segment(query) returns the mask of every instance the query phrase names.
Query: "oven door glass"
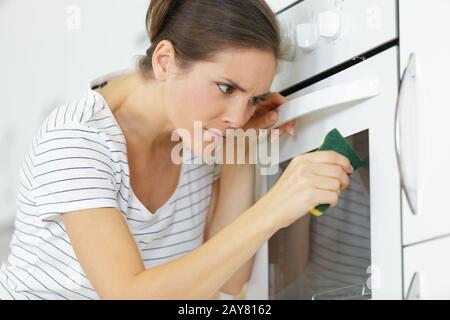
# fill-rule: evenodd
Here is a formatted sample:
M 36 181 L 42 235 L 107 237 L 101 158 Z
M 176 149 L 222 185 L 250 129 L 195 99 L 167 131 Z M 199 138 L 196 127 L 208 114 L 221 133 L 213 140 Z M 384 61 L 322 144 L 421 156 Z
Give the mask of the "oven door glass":
M 346 191 L 341 194 L 338 205 L 327 210 L 324 215 L 318 217 L 308 214 L 290 226 L 279 231 L 269 240 L 269 293 L 270 299 L 371 299 L 370 283 L 371 249 L 370 195 L 369 140 L 369 131 L 365 130 L 347 138 L 365 164 L 350 176 L 350 185 Z M 279 175 L 269 176 L 268 181 L 269 189 L 274 185 L 291 160 L 288 160 L 280 165 Z

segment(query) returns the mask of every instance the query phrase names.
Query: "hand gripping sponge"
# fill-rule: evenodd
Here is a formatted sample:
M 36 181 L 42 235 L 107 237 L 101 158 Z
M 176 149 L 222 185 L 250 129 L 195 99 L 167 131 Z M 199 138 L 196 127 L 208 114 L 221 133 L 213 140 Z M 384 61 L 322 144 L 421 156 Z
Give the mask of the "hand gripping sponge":
M 334 151 L 348 158 L 355 171 L 363 165 L 362 161 L 361 161 L 353 147 L 340 133 L 337 129 L 333 129 L 325 138 L 323 143 L 318 150 L 321 151 Z M 309 211 L 315 216 L 319 216 L 323 215 L 325 211 L 329 208 L 329 204 L 322 204 Z

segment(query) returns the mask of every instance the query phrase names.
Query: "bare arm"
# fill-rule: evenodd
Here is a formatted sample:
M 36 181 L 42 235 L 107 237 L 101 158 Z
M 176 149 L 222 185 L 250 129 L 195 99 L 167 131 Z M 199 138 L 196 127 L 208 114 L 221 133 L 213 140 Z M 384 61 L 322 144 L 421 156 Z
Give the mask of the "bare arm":
M 205 241 L 212 238 L 254 204 L 254 192 L 255 170 L 254 165 L 222 165 L 221 170 L 221 177 L 213 188 L 219 189 L 213 191 L 213 199 L 211 203 L 214 207 L 212 213 L 211 222 L 207 224 L 205 235 Z M 225 284 L 220 291 L 233 295 L 237 295 L 241 292 L 243 287 L 249 280 L 253 266 L 254 256 L 252 256 Z
M 145 270 L 142 260 L 133 238 L 123 217 L 117 209 L 94 209 L 64 214 L 63 218 L 71 243 L 83 269 L 101 298 L 108 299 L 208 299 L 221 289 L 228 280 L 237 272 L 276 231 L 291 224 L 303 216 L 312 208 L 324 202 L 336 206 L 340 192 L 348 186 L 349 180 L 348 175 L 352 170 L 349 160 L 335 152 L 315 152 L 296 157 L 273 188 L 262 198 L 200 247 L 184 256 L 165 264 Z
M 165 264 L 146 270 L 145 269 L 138 250 L 126 223 L 120 212 L 116 209 L 95 209 L 65 214 L 63 218 L 71 243 L 83 269 L 101 298 L 106 299 L 208 299 L 221 289 L 228 279 L 237 272 L 239 268 L 247 262 L 264 242 L 276 231 L 272 222 L 267 219 L 260 218 L 263 209 L 255 205 L 239 216 L 235 221 L 224 228 L 212 238 L 191 253 Z

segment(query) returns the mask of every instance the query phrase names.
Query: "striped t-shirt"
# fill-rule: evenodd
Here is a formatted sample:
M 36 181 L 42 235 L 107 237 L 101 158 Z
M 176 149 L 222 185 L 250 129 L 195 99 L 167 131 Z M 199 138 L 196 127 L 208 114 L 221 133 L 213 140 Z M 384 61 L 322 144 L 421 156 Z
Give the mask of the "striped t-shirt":
M 14 234 L 10 244 L 11 253 L 0 269 L 0 299 L 99 299 L 98 295 L 84 272 L 74 252 L 61 217 L 63 213 L 93 208 L 116 208 L 120 210 L 134 238 L 146 268 L 166 263 L 195 249 L 202 244 L 206 217 L 211 200 L 213 181 L 220 177 L 220 166 L 204 164 L 188 147 L 182 147 L 184 160 L 176 190 L 165 204 L 153 213 L 149 212 L 134 194 L 130 186 L 130 176 L 125 137 L 105 99 L 98 93 L 90 88 L 82 98 L 56 108 L 44 122 L 26 152 L 20 176 Z

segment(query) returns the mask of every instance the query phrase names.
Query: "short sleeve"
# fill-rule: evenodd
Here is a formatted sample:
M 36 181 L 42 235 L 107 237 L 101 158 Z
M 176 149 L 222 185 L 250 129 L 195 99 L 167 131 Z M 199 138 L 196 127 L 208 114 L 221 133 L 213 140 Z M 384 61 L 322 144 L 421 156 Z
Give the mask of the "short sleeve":
M 213 181 L 215 181 L 219 179 L 221 174 L 221 165 L 217 164 L 215 164 L 213 170 Z
M 63 127 L 56 127 L 48 130 L 44 129 L 33 149 L 32 159 L 33 169 L 32 191 L 40 219 L 45 220 L 59 220 L 62 214 L 69 212 L 87 209 L 102 208 L 118 208 L 115 174 L 115 164 L 105 138 L 97 131 L 81 124 L 70 124 Z

